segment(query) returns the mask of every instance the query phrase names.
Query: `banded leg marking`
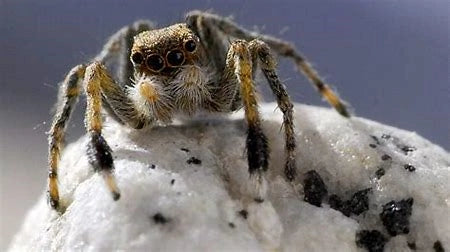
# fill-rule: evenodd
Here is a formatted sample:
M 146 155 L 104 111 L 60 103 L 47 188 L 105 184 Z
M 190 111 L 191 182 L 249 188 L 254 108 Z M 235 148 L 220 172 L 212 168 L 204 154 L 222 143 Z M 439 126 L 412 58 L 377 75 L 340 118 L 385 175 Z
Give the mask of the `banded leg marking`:
M 102 128 L 102 118 L 101 114 L 102 102 L 102 92 L 111 92 L 114 88 L 116 86 L 100 63 L 96 62 L 87 67 L 83 84 L 87 98 L 87 103 L 85 121 L 86 129 L 90 137 L 90 141 L 88 145 L 88 158 L 89 162 L 93 167 L 95 171 L 101 173 L 105 181 L 107 186 L 111 193 L 114 200 L 118 200 L 120 197 L 120 192 L 117 186 L 113 172 L 114 168 L 112 152 L 106 141 L 101 134 Z
M 293 120 L 293 106 L 285 87 L 281 82 L 276 72 L 276 61 L 275 61 L 268 45 L 262 41 L 258 40 L 254 40 L 250 42 L 249 48 L 255 60 L 259 59 L 261 64 L 261 68 L 268 82 L 273 93 L 276 97 L 278 106 L 283 114 L 283 126 L 285 134 L 285 160 L 286 160 L 284 172 L 288 181 L 293 181 L 296 176 L 296 165 L 295 161 L 296 143 Z
M 81 91 L 80 85 L 80 81 L 83 77 L 85 72 L 85 66 L 79 65 L 70 70 L 59 89 L 59 93 L 58 100 L 56 104 L 57 108 L 49 134 L 49 150 L 48 163 L 49 167 L 48 180 L 48 200 L 52 208 L 61 211 L 60 206 L 60 202 L 58 186 L 58 165 L 61 151 L 64 140 L 64 136 L 67 123 L 70 120 L 71 114 Z
M 266 183 L 263 174 L 268 170 L 269 148 L 267 139 L 262 129 L 254 85 L 252 74 L 252 69 L 253 65 L 251 59 L 251 55 L 248 49 L 248 42 L 239 40 L 232 43 L 227 56 L 226 67 L 225 72 L 231 72 L 235 74 L 235 81 L 238 82 L 244 108 L 248 129 L 246 143 L 249 172 L 250 174 L 256 182 L 256 187 L 257 193 L 255 201 L 262 202 L 265 195 Z M 225 77 L 230 75 L 225 73 Z

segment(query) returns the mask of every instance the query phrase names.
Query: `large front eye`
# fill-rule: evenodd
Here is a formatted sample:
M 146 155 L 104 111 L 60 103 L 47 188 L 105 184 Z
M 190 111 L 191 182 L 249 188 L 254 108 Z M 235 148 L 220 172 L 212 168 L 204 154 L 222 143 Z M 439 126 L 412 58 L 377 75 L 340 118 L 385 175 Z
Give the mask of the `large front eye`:
M 154 54 L 148 57 L 146 61 L 147 67 L 156 72 L 161 71 L 164 67 L 164 62 L 163 58 L 160 55 Z
M 174 66 L 179 66 L 183 64 L 185 59 L 184 56 L 183 52 L 179 50 L 173 50 L 168 53 L 166 57 L 169 64 L 169 65 Z
M 131 59 L 134 64 L 142 64 L 142 63 L 144 59 L 143 55 L 139 52 L 136 52 L 132 54 Z
M 185 50 L 189 52 L 194 52 L 196 48 L 196 46 L 197 46 L 195 41 L 191 39 L 187 41 L 186 41 L 184 45 Z

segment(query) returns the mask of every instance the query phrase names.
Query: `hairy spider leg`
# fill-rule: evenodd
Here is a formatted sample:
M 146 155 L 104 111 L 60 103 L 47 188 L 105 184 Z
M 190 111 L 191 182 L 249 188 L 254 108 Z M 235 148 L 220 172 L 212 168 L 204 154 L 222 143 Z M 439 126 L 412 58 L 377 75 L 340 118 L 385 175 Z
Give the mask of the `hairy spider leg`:
M 58 100 L 55 106 L 57 110 L 53 120 L 53 122 L 49 132 L 49 146 L 48 163 L 49 167 L 48 178 L 48 200 L 52 208 L 60 210 L 58 183 L 58 164 L 64 140 L 64 136 L 67 123 L 76 104 L 80 93 L 81 92 L 80 83 L 85 73 L 85 65 L 78 65 L 69 72 L 59 88 Z
M 276 95 L 278 105 L 283 113 L 283 125 L 285 133 L 285 149 L 286 153 L 285 174 L 286 178 L 290 181 L 294 180 L 296 176 L 295 154 L 296 148 L 293 120 L 293 106 L 287 93 L 286 89 L 279 79 L 276 73 L 276 62 L 267 44 L 260 40 L 254 40 L 249 43 L 249 48 L 252 58 L 252 78 L 254 79 L 257 66 L 259 60 L 261 63 L 261 68 L 270 86 L 272 91 Z M 195 12 L 191 12 L 187 17 L 187 23 L 202 37 L 208 35 L 215 35 L 210 38 L 211 42 L 217 43 L 221 47 L 210 49 L 208 53 L 215 53 L 211 50 L 225 51 L 224 46 L 222 42 L 216 40 L 222 36 L 214 24 L 207 18 L 210 14 Z M 220 88 L 217 93 L 214 99 L 221 100 L 226 100 L 229 102 L 220 102 L 226 104 L 230 103 L 230 110 L 233 111 L 240 107 L 241 94 L 237 92 L 233 81 L 229 81 L 232 77 L 230 71 L 224 70 Z M 216 51 L 213 58 L 217 57 Z
M 256 182 L 256 194 L 255 201 L 260 202 L 264 201 L 266 183 L 263 174 L 268 170 L 269 148 L 267 139 L 261 127 L 261 121 L 258 109 L 258 105 L 252 72 L 253 67 L 251 54 L 248 47 L 248 42 L 241 40 L 235 40 L 231 45 L 227 55 L 225 73 L 235 73 L 233 74 L 225 74 L 222 81 L 227 82 L 235 83 L 235 87 L 239 89 L 240 94 L 242 98 L 242 102 L 244 106 L 245 116 L 247 124 L 247 134 L 246 145 L 249 170 L 250 175 Z
M 102 92 L 114 92 L 114 86 L 106 74 L 98 63 L 93 63 L 86 68 L 83 84 L 87 99 L 87 103 L 85 119 L 85 126 L 90 138 L 88 145 L 88 149 L 87 153 L 89 162 L 97 173 L 100 171 L 115 201 L 120 198 L 120 192 L 117 186 L 113 173 L 114 167 L 113 163 L 112 152 L 106 141 L 101 134 L 102 128 L 102 117 L 101 113 L 102 105 Z M 108 89 L 112 87 L 112 91 Z
M 268 45 L 264 42 L 260 40 L 254 40 L 249 43 L 249 49 L 252 54 L 253 62 L 260 62 L 260 66 L 266 78 L 273 93 L 276 97 L 278 106 L 283 114 L 283 126 L 285 134 L 285 168 L 284 172 L 287 179 L 292 182 L 296 176 L 296 166 L 295 162 L 296 146 L 293 119 L 293 106 L 285 87 L 281 82 L 276 72 L 276 62 L 272 54 Z
M 57 111 L 54 117 L 49 138 L 49 179 L 48 184 L 50 205 L 58 211 L 63 212 L 64 210 L 60 203 L 57 180 L 58 163 L 62 149 L 62 145 L 67 122 L 70 120 L 71 113 L 81 92 L 81 79 L 87 98 L 87 104 L 85 120 L 86 129 L 89 134 L 90 138 L 88 149 L 89 162 L 97 172 L 101 172 L 115 200 L 121 196 L 113 175 L 113 163 L 110 149 L 101 134 L 102 124 L 101 109 L 106 101 L 114 112 L 122 122 L 135 128 L 141 128 L 148 123 L 149 118 L 144 117 L 134 106 L 132 102 L 123 90 L 121 86 L 117 85 L 108 73 L 105 67 L 99 62 L 95 62 L 86 67 L 83 65 L 78 65 L 71 70 L 60 87 L 60 94 L 56 103 Z
M 249 31 L 243 28 L 226 18 L 212 14 L 199 11 L 192 11 L 187 14 L 186 19 L 190 22 L 201 17 L 206 25 L 210 27 L 209 29 L 219 29 L 225 34 L 240 39 L 244 39 L 250 41 L 254 39 L 258 39 L 265 42 L 279 55 L 293 59 L 294 62 L 298 69 L 307 77 L 311 84 L 313 84 L 320 93 L 327 101 L 331 105 L 344 117 L 350 117 L 350 115 L 344 101 L 342 101 L 336 93 L 325 83 L 317 72 L 308 61 L 294 46 L 287 42 L 267 35 Z

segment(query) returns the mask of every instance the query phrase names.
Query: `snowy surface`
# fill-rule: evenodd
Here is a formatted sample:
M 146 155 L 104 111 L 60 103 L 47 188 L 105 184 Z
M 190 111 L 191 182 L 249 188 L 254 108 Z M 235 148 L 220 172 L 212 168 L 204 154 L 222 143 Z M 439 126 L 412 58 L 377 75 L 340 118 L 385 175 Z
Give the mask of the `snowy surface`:
M 245 147 L 245 126 L 241 112 L 228 117 L 216 117 L 147 130 L 133 130 L 108 121 L 103 134 L 114 151 L 117 180 L 123 197 L 118 201 L 113 201 L 101 177 L 91 171 L 85 153 L 87 139 L 83 137 L 67 147 L 60 165 L 60 189 L 63 202 L 69 208 L 61 217 L 48 208 L 44 194 L 27 216 L 21 229 L 10 246 L 10 251 L 254 251 L 362 251 L 366 248 L 394 251 L 407 251 L 411 248 L 428 251 L 439 246 L 450 250 L 450 156 L 448 152 L 413 133 L 355 117 L 347 121 L 332 110 L 296 104 L 295 121 L 298 145 L 297 161 L 299 177 L 294 184 L 286 183 L 282 176 L 283 162 L 283 133 L 280 129 L 281 115 L 273 103 L 260 107 L 264 118 L 263 127 L 269 138 L 271 151 L 270 170 L 267 175 L 268 195 L 263 203 L 254 202 L 249 191 Z M 411 216 L 400 211 L 400 224 L 406 224 L 405 232 L 394 236 L 387 230 L 398 226 L 385 227 L 379 215 L 388 202 L 404 200 L 413 198 Z M 326 190 L 320 208 L 304 201 L 306 172 L 314 170 L 322 179 Z M 330 206 L 333 193 L 343 202 L 349 201 L 355 193 L 368 188 L 367 208 L 357 214 L 334 210 Z M 368 237 L 369 245 L 362 245 L 357 236 L 363 230 L 377 230 L 386 242 L 374 242 L 375 237 Z M 355 203 L 364 205 L 364 200 Z

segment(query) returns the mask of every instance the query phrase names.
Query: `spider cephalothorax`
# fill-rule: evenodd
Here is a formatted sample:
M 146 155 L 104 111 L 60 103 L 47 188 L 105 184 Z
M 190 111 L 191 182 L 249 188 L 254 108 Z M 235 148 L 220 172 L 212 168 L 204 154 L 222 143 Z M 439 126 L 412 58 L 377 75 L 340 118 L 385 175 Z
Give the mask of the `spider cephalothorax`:
M 155 30 L 151 22 L 139 21 L 132 25 L 124 27 L 111 37 L 102 50 L 88 66 L 78 65 L 71 70 L 60 87 L 62 95 L 58 97 L 57 110 L 50 132 L 49 141 L 49 200 L 52 207 L 63 212 L 65 207 L 60 204 L 57 180 L 58 164 L 66 125 L 77 99 L 83 88 L 87 97 L 86 120 L 86 128 L 90 138 L 87 155 L 95 171 L 101 172 L 115 200 L 120 199 L 120 193 L 114 177 L 114 163 L 111 150 L 102 135 L 102 108 L 113 118 L 121 123 L 137 129 L 160 123 L 166 124 L 179 114 L 191 115 L 199 111 L 216 112 L 231 112 L 244 107 L 247 126 L 246 150 L 250 176 L 249 184 L 256 185 L 254 199 L 259 202 L 263 201 L 265 194 L 265 185 L 264 172 L 268 169 L 269 157 L 269 144 L 261 127 L 255 90 L 254 78 L 257 68 L 261 69 L 272 91 L 276 97 L 278 106 L 283 113 L 283 124 L 285 135 L 285 164 L 284 171 L 286 179 L 292 182 L 296 177 L 295 153 L 296 147 L 293 120 L 293 106 L 285 89 L 276 72 L 276 63 L 273 53 L 293 59 L 296 65 L 336 110 L 344 116 L 349 116 L 343 103 L 323 81 L 302 55 L 290 44 L 276 38 L 245 30 L 227 19 L 216 15 L 197 11 L 187 13 L 186 22 Z M 111 75 L 105 66 L 115 66 L 115 74 Z
M 176 24 L 171 26 L 161 29 L 142 32 L 134 37 L 134 43 L 131 52 L 130 59 L 134 65 L 137 72 L 156 75 L 170 76 L 181 67 L 186 66 L 200 65 L 203 62 L 199 62 L 203 52 L 198 37 L 184 24 Z
M 203 108 L 207 109 L 213 103 L 212 92 L 214 92 L 214 86 L 209 84 L 213 81 L 205 54 L 199 39 L 186 24 L 177 24 L 157 30 L 145 31 L 135 36 L 133 46 L 131 50 L 130 59 L 134 67 L 134 85 L 129 89 L 129 93 L 133 95 L 136 106 L 142 106 L 149 118 L 156 118 L 165 123 L 169 122 L 175 112 L 183 112 L 189 114 L 193 114 L 199 109 Z

